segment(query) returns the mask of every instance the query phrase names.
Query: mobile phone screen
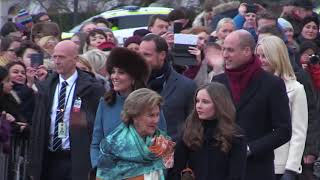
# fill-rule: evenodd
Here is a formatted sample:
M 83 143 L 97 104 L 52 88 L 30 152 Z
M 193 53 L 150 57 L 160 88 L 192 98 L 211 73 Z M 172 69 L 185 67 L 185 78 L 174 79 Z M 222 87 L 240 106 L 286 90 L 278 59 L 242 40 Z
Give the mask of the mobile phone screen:
M 36 68 L 37 68 L 41 65 L 43 65 L 43 55 L 38 53 L 39 54 L 32 54 L 30 55 L 31 63 L 31 67 Z

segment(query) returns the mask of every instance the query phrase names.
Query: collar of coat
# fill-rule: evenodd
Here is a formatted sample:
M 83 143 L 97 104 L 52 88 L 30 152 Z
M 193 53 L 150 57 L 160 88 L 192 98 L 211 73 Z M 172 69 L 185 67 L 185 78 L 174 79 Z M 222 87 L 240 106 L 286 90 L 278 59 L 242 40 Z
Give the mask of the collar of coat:
M 92 93 L 91 89 L 95 86 L 98 86 L 98 82 L 92 73 L 90 73 L 77 69 L 78 75 L 78 77 L 76 81 L 76 87 L 75 92 L 76 97 L 81 97 L 85 96 L 89 93 Z M 49 89 L 49 91 L 55 90 L 56 89 L 51 87 L 54 87 L 59 81 L 59 74 L 55 72 L 54 72 L 44 81 L 43 86 L 48 87 Z

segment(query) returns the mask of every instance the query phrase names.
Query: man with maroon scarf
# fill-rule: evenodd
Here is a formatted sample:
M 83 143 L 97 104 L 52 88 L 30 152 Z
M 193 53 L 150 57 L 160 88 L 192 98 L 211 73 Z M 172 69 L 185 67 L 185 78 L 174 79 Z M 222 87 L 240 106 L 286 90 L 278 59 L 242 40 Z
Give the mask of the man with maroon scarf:
M 237 30 L 228 35 L 225 40 L 223 46 L 223 56 L 225 64 L 225 73 L 214 77 L 213 81 L 217 81 L 224 84 L 229 89 L 236 107 L 236 123 L 243 129 L 248 142 L 247 151 L 247 166 L 245 176 L 245 180 L 275 180 L 274 171 L 274 155 L 273 150 L 285 143 L 291 138 L 291 123 L 289 105 L 288 99 L 284 82 L 279 78 L 262 70 L 260 60 L 254 56 L 255 41 L 251 34 L 244 30 Z

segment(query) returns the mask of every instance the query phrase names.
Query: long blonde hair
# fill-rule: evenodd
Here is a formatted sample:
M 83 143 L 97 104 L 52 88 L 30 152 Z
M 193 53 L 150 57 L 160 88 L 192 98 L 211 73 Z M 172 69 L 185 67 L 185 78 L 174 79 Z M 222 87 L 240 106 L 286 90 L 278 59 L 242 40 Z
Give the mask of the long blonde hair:
M 259 46 L 262 48 L 263 52 L 271 67 L 273 71 L 274 75 L 275 75 L 281 78 L 286 81 L 287 80 L 296 80 L 296 77 L 293 70 L 292 66 L 290 62 L 287 46 L 285 44 L 283 40 L 276 36 L 270 35 L 272 36 L 267 36 L 258 41 L 258 43 L 256 47 L 256 53 L 257 51 L 257 47 Z

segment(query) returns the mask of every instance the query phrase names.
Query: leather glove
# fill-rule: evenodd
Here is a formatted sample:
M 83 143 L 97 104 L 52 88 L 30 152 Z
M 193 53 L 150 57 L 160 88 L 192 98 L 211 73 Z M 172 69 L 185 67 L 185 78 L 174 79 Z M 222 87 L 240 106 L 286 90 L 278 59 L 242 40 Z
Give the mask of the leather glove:
M 287 170 L 286 169 L 280 180 L 295 180 L 297 173 L 293 171 Z

